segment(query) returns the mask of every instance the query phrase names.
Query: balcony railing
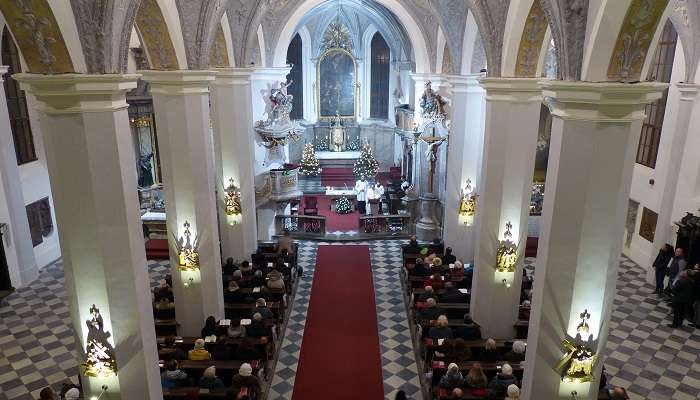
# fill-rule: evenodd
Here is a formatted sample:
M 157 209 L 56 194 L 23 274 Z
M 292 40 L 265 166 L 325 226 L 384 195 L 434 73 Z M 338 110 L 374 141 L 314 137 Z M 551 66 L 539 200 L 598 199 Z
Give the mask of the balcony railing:
M 395 235 L 404 235 L 409 234 L 410 216 L 406 214 L 395 214 L 391 215 L 377 215 L 361 216 L 359 219 L 359 235 L 374 235 L 378 236 Z
M 300 215 L 296 214 L 294 215 L 277 215 L 275 218 L 275 230 L 277 235 L 281 235 L 287 232 L 294 236 L 305 237 L 324 237 L 326 234 L 326 217 L 322 216 L 318 216 Z

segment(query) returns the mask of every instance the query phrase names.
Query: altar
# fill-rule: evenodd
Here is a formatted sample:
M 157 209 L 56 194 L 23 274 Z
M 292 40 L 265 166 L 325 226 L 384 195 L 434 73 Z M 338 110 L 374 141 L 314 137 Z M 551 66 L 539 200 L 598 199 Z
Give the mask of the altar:
M 360 151 L 341 151 L 337 152 L 331 151 L 318 151 L 316 154 L 322 168 L 351 168 L 360 156 Z

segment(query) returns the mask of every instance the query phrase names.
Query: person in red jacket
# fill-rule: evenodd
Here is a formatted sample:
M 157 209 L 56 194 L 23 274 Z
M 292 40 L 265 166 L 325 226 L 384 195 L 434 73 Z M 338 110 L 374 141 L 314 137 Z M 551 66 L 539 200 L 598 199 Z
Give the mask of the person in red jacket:
M 430 286 L 435 290 L 440 290 L 444 289 L 445 285 L 443 278 L 440 274 L 436 273 L 437 274 L 434 274 L 423 282 L 423 287 Z

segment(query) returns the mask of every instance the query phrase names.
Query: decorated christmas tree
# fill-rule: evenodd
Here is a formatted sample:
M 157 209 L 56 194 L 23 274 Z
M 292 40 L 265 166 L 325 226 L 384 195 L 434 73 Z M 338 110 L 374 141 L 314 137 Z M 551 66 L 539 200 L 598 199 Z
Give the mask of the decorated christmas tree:
M 350 201 L 346 196 L 342 196 L 337 200 L 336 205 L 336 212 L 339 214 L 347 214 L 352 212 L 352 205 Z
M 373 179 L 376 175 L 378 171 L 378 162 L 374 156 L 371 148 L 369 144 L 365 143 L 362 147 L 360 156 L 354 165 L 353 171 L 358 178 L 363 176 L 367 179 Z
M 305 176 L 318 176 L 321 172 L 320 162 L 319 161 L 315 154 L 314 148 L 312 144 L 306 143 L 304 148 L 300 165 L 299 173 Z

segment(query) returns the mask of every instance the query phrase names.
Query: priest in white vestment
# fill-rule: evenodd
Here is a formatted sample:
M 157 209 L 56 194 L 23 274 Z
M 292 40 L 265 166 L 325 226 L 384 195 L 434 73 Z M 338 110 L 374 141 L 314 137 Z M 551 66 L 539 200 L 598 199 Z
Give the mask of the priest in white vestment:
M 367 194 L 369 187 L 369 183 L 363 175 L 360 180 L 356 181 L 355 187 L 354 189 L 356 194 L 358 210 L 361 215 L 366 213 L 366 208 Z

